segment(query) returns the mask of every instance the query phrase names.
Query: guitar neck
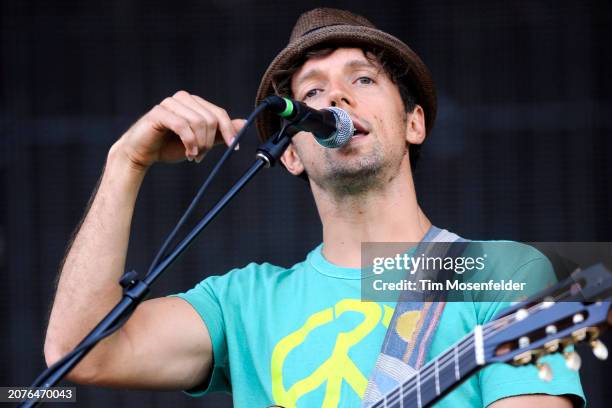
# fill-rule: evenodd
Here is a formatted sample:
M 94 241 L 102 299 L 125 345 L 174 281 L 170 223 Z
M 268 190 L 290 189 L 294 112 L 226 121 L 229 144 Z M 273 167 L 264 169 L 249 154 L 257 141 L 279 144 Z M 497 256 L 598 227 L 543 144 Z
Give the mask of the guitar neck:
M 579 270 L 567 279 L 511 308 L 483 326 L 476 326 L 473 331 L 453 346 L 418 370 L 418 372 L 370 406 L 379 407 L 422 408 L 436 402 L 487 363 L 510 363 L 522 366 L 531 363 L 533 355 L 539 356 L 560 352 L 570 345 L 586 342 L 590 344 L 596 357 L 605 361 L 608 355 L 606 347 L 598 338 L 601 331 L 608 326 L 611 317 L 612 279 L 608 270 L 601 263 L 583 270 Z M 568 367 L 578 370 L 579 364 L 575 352 L 568 352 L 566 358 Z M 539 374 L 544 378 L 550 375 L 550 367 L 548 374 L 545 369 Z
M 421 408 L 434 403 L 447 394 L 466 379 L 484 364 L 482 329 L 479 325 L 476 330 L 468 335 L 431 361 L 421 367 L 417 373 L 383 398 L 376 402 L 372 407 L 391 407 L 410 408 L 414 407 Z

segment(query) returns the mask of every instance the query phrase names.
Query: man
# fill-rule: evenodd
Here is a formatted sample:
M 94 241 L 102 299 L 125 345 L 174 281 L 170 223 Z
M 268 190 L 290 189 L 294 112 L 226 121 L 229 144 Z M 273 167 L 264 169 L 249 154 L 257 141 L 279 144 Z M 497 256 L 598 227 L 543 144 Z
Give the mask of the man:
M 264 76 L 256 100 L 260 101 L 276 89 L 316 108 L 339 106 L 351 115 L 357 132 L 349 144 L 339 149 L 324 149 L 306 132 L 297 133 L 281 161 L 291 174 L 308 178 L 323 226 L 323 243 L 292 268 L 252 264 L 219 277 L 208 278 L 185 294 L 143 302 L 123 328 L 99 344 L 69 376 L 76 382 L 131 388 L 184 389 L 195 394 L 216 390 L 232 390 L 235 406 L 359 406 L 364 395 L 395 305 L 360 301 L 361 242 L 418 242 L 439 233 L 417 204 L 411 169 L 416 149 L 433 125 L 436 108 L 433 84 L 424 63 L 401 41 L 378 30 L 364 18 L 343 10 L 317 9 L 300 16 L 288 46 L 275 58 Z M 156 161 L 200 160 L 216 141 L 229 145 L 244 121 L 230 118 L 224 110 L 195 95 L 180 91 L 144 115 L 111 148 L 99 187 L 63 265 L 45 344 L 46 359 L 50 365 L 71 349 L 122 296 L 117 282 L 123 271 L 134 204 L 147 169 Z M 576 374 L 565 370 L 559 357 L 554 359 L 555 380 L 549 384 L 538 380 L 534 367 L 491 366 L 471 378 L 441 402 L 439 406 L 533 406 L 568 407 L 583 397 Z M 430 360 L 477 325 L 490 320 L 503 304 L 448 304 L 443 310 L 426 354 Z M 530 275 L 548 264 L 538 254 L 524 251 L 514 257 L 515 272 Z M 265 138 L 279 125 L 268 115 L 258 122 L 259 135 Z M 436 326 L 417 317 L 409 331 Z M 88 261 L 95 256 L 95 266 Z

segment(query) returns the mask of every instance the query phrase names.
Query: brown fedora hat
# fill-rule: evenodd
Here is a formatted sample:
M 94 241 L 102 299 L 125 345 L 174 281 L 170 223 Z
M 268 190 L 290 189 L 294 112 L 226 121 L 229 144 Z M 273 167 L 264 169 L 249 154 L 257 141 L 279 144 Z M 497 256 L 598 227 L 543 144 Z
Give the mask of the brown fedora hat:
M 296 23 L 290 36 L 289 43 L 273 60 L 264 74 L 259 87 L 256 98 L 256 105 L 260 104 L 264 98 L 274 93 L 273 78 L 277 72 L 288 69 L 310 49 L 316 46 L 328 44 L 332 46 L 351 45 L 359 46 L 368 45 L 386 51 L 393 60 L 400 64 L 405 64 L 408 73 L 402 79 L 407 82 L 408 88 L 413 92 L 417 103 L 424 109 L 427 133 L 431 132 L 435 119 L 437 106 L 435 89 L 431 74 L 423 62 L 415 52 L 399 39 L 378 29 L 364 17 L 354 14 L 349 11 L 329 8 L 318 8 L 302 14 Z M 257 130 L 262 141 L 280 129 L 281 119 L 271 113 L 264 111 L 256 120 Z

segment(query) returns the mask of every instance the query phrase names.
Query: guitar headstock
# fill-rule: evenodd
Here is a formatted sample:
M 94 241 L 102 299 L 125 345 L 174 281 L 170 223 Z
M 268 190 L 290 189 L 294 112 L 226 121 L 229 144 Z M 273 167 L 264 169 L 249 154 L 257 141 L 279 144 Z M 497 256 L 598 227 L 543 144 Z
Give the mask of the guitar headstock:
M 596 357 L 605 360 L 608 356 L 607 348 L 599 339 L 600 333 L 611 323 L 610 312 L 612 293 L 612 275 L 603 265 L 599 264 L 576 272 L 566 280 L 535 296 L 502 312 L 495 320 L 484 326 L 484 358 L 487 363 L 501 362 L 516 365 L 536 364 L 541 379 L 548 381 L 552 380 L 552 371 L 548 365 L 540 361 L 541 357 L 555 353 L 563 353 L 568 367 L 574 370 L 580 369 L 581 359 L 577 352 L 570 347 L 579 343 L 589 343 Z

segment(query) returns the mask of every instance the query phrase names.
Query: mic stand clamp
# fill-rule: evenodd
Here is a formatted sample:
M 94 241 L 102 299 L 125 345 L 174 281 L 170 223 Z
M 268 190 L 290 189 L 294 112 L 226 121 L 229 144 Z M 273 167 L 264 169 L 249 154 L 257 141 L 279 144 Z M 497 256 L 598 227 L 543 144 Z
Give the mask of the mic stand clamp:
M 288 124 L 287 124 L 279 131 L 258 147 L 256 155 L 259 158 L 264 161 L 264 166 L 267 168 L 274 167 L 291 141 L 291 138 L 300 130 Z
M 134 300 L 136 305 L 137 304 L 141 303 L 146 297 L 150 291 L 150 286 L 143 281 L 138 278 L 138 273 L 134 269 L 123 274 L 119 281 L 120 284 L 123 288 L 123 294 L 128 297 Z

